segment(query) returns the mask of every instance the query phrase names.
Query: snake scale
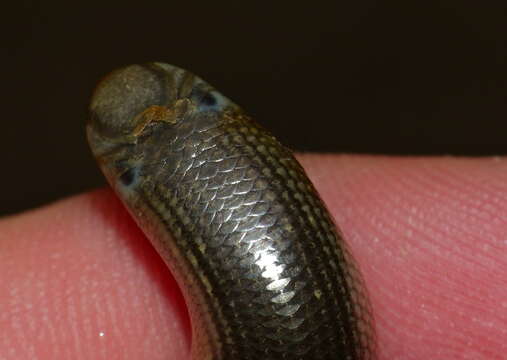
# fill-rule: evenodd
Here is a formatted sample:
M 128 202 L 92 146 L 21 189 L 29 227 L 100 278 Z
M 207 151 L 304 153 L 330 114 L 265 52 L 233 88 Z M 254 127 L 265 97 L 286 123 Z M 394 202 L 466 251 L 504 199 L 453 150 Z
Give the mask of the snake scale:
M 191 72 L 163 63 L 150 63 L 124 67 L 113 72 L 100 82 L 92 98 L 87 132 L 91 149 L 108 181 L 171 270 L 183 291 L 192 323 L 192 355 L 194 360 L 345 359 L 375 359 L 375 335 L 369 302 L 359 270 L 325 206 L 302 168 L 289 150 L 278 142 L 272 135 L 243 112 L 241 108 Z

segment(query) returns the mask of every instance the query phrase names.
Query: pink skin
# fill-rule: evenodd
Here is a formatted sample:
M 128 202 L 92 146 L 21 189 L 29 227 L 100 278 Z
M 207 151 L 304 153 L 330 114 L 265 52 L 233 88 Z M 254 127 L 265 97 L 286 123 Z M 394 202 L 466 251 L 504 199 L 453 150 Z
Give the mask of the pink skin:
M 300 159 L 340 225 L 361 267 L 370 295 L 376 319 L 380 359 L 505 359 L 507 352 L 507 159 L 408 158 L 362 157 L 327 155 L 301 155 Z M 66 359 L 189 359 L 190 329 L 184 302 L 172 276 L 110 190 L 99 190 L 61 201 L 43 208 L 0 220 L 0 360 Z

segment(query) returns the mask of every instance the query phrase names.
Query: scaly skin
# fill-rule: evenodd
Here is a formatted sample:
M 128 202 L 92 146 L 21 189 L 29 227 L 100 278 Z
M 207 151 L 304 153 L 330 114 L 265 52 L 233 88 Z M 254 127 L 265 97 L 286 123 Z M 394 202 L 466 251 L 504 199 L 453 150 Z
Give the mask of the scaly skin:
M 240 108 L 197 77 L 181 69 L 165 64 L 153 63 L 127 67 L 114 72 L 99 84 L 92 100 L 88 136 L 92 150 L 109 182 L 172 271 L 181 287 L 189 307 L 193 330 L 193 355 L 195 359 L 302 359 L 375 359 L 375 339 L 369 305 L 360 274 L 344 242 L 320 198 L 302 168 L 290 152 L 271 135 L 242 112 Z

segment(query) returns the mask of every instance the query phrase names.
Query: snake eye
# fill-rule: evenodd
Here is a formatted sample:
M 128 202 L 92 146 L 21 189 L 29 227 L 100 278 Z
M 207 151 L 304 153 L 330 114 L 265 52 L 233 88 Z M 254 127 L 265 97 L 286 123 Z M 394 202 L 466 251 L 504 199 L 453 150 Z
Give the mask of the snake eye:
M 120 181 L 122 185 L 126 186 L 130 186 L 135 181 L 137 174 L 136 170 L 135 168 L 131 168 L 126 171 L 119 177 L 119 181 Z
M 202 105 L 211 107 L 217 104 L 217 101 L 214 95 L 210 93 L 206 93 L 201 97 L 200 102 Z
M 216 110 L 219 104 L 219 95 L 215 91 L 211 91 L 206 89 L 202 89 L 198 87 L 195 87 L 192 92 L 191 97 L 196 104 L 203 110 Z

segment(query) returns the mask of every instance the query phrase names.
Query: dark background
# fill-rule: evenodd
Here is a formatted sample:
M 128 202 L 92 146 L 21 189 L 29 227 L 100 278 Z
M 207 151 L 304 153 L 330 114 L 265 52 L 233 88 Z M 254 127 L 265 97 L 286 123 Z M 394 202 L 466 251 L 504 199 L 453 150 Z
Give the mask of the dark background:
M 104 184 L 89 152 L 84 135 L 88 99 L 97 81 L 112 69 L 126 64 L 156 60 L 176 64 L 200 75 L 246 109 L 290 147 L 304 151 L 420 155 L 507 155 L 506 54 L 506 2 L 478 1 L 272 1 L 193 1 L 121 2 L 104 0 L 80 2 L 16 2 L 16 8 L 2 9 L 3 36 L 1 126 L 0 215 L 16 212 Z

